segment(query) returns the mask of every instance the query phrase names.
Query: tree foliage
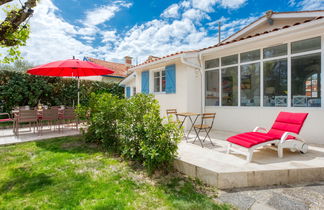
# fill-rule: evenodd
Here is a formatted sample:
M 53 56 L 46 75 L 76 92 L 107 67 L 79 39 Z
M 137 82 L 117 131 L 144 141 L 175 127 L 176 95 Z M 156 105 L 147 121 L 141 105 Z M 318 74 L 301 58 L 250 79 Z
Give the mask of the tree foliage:
M 33 9 L 36 5 L 38 0 L 28 0 L 20 7 L 12 6 L 7 3 L 14 1 L 12 0 L 0 0 L 0 6 L 4 6 L 3 11 L 7 14 L 0 24 L 0 46 L 3 48 L 7 48 L 7 54 L 3 58 L 2 63 L 9 63 L 19 59 L 21 59 L 21 53 L 18 47 L 26 45 L 26 42 L 29 37 L 30 29 L 29 25 L 26 23 L 33 13 Z
M 14 71 L 25 72 L 29 69 L 34 67 L 35 66 L 31 63 L 27 61 L 21 60 L 15 60 L 17 61 L 13 61 L 15 62 L 11 64 L 0 64 L 0 70 Z

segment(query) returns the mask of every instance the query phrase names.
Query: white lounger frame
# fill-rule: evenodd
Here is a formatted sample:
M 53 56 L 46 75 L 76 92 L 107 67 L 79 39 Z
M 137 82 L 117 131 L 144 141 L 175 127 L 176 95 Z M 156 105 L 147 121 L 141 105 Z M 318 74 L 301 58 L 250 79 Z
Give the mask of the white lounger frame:
M 232 151 L 246 156 L 246 158 L 247 162 L 251 162 L 253 155 L 254 150 L 259 149 L 259 148 L 270 144 L 274 144 L 278 153 L 278 157 L 281 158 L 283 157 L 283 150 L 284 148 L 288 148 L 292 151 L 299 151 L 302 153 L 306 153 L 308 150 L 308 146 L 297 134 L 289 132 L 285 132 L 282 136 L 281 139 L 269 141 L 255 145 L 249 148 L 244 147 L 233 143 L 229 143 L 227 150 L 227 154 L 228 154 Z M 257 132 L 262 131 L 266 132 L 268 131 L 264 128 L 260 127 L 256 127 L 253 131 L 253 132 Z M 288 135 L 296 137 L 296 139 L 291 140 L 287 140 Z M 234 148 L 233 145 L 234 145 L 239 148 Z

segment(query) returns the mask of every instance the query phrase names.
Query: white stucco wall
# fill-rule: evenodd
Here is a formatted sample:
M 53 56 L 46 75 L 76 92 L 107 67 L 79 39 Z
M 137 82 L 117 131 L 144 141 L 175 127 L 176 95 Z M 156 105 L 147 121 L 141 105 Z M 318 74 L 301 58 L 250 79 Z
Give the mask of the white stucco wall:
M 196 112 L 201 112 L 201 102 L 200 98 L 201 96 L 196 93 L 200 91 L 200 74 L 193 68 L 185 65 L 180 62 L 180 58 L 176 60 L 172 61 L 158 65 L 152 66 L 151 68 L 147 69 L 140 70 L 136 72 L 136 85 L 138 92 L 141 92 L 141 72 L 148 70 L 150 71 L 150 93 L 154 94 L 156 99 L 159 101 L 161 109 L 161 115 L 166 117 L 166 109 L 170 109 L 175 108 L 179 112 L 189 112 L 187 111 Z M 166 65 L 176 64 L 176 93 L 172 94 L 160 93 L 153 93 L 153 79 L 152 75 L 154 70 L 160 68 L 164 68 Z
M 216 112 L 216 117 L 214 127 L 219 130 L 225 130 L 239 132 L 245 132 L 252 131 L 257 126 L 261 126 L 269 129 L 280 111 L 297 112 L 310 113 L 301 131 L 300 135 L 304 138 L 306 142 L 320 144 L 324 144 L 324 89 L 324 80 L 323 76 L 324 66 L 324 38 L 323 34 L 324 24 L 305 29 L 301 30 L 296 29 L 282 34 L 278 33 L 275 33 L 271 36 L 265 37 L 262 39 L 240 44 L 239 42 L 232 47 L 228 46 L 224 46 L 222 50 L 208 53 L 204 55 L 204 60 L 221 57 L 234 54 L 281 44 L 291 41 L 301 40 L 318 36 L 322 36 L 322 53 L 321 68 L 322 72 L 321 77 L 321 83 L 322 107 L 318 108 L 312 107 L 231 107 L 218 107 L 206 106 L 204 112 Z M 289 59 L 288 61 L 288 67 L 289 65 Z
M 280 111 L 301 112 L 307 112 L 309 115 L 301 132 L 301 136 L 304 137 L 305 141 L 311 143 L 324 144 L 324 76 L 323 72 L 321 78 L 322 84 L 321 88 L 322 100 L 322 108 L 299 108 L 289 107 L 286 108 L 280 107 L 207 107 L 200 105 L 205 102 L 201 97 L 204 93 L 205 84 L 204 77 L 194 68 L 184 64 L 179 59 L 169 61 L 162 64 L 154 64 L 136 70 L 136 80 L 135 80 L 137 91 L 141 93 L 141 71 L 152 70 L 172 64 L 176 64 L 176 94 L 156 94 L 155 97 L 159 100 L 161 107 L 161 114 L 165 117 L 165 110 L 171 108 L 175 108 L 180 112 L 216 112 L 216 116 L 214 128 L 220 130 L 226 130 L 238 132 L 245 132 L 253 130 L 256 126 L 260 126 L 270 128 L 273 122 Z M 257 37 L 208 50 L 203 51 L 203 61 L 215 58 L 219 58 L 225 56 L 245 52 L 256 49 L 260 49 L 289 42 L 310 38 L 318 36 L 322 36 L 322 59 L 321 68 L 324 72 L 324 37 L 323 33 L 324 29 L 324 20 L 320 25 L 311 23 L 306 27 L 301 29 L 302 25 L 271 33 Z M 191 62 L 197 63 L 196 61 L 188 59 Z M 150 84 L 154 83 L 151 78 Z

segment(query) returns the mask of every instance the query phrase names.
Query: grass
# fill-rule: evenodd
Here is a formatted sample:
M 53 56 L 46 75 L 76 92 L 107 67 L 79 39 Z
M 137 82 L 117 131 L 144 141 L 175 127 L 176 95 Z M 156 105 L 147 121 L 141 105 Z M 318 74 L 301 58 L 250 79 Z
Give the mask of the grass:
M 0 209 L 107 209 L 230 209 L 229 205 L 215 203 L 211 197 L 215 196 L 217 193 L 213 188 L 209 188 L 196 181 L 191 180 L 175 173 L 165 176 L 154 178 L 147 177 L 146 173 L 133 167 L 129 164 L 98 146 L 93 144 L 86 144 L 81 137 L 64 137 L 48 140 L 0 147 Z

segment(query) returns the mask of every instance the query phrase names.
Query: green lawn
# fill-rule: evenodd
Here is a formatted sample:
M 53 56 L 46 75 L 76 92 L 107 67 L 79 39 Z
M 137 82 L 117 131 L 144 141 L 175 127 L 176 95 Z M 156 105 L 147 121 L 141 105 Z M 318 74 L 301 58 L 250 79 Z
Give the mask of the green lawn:
M 180 176 L 175 173 L 161 178 L 149 178 L 142 170 L 131 167 L 126 162 L 97 146 L 93 144 L 85 144 L 81 137 L 66 137 L 54 139 L 0 147 L 0 209 L 120 209 L 231 209 L 228 205 L 214 203 L 210 197 L 217 193 L 212 189 Z

